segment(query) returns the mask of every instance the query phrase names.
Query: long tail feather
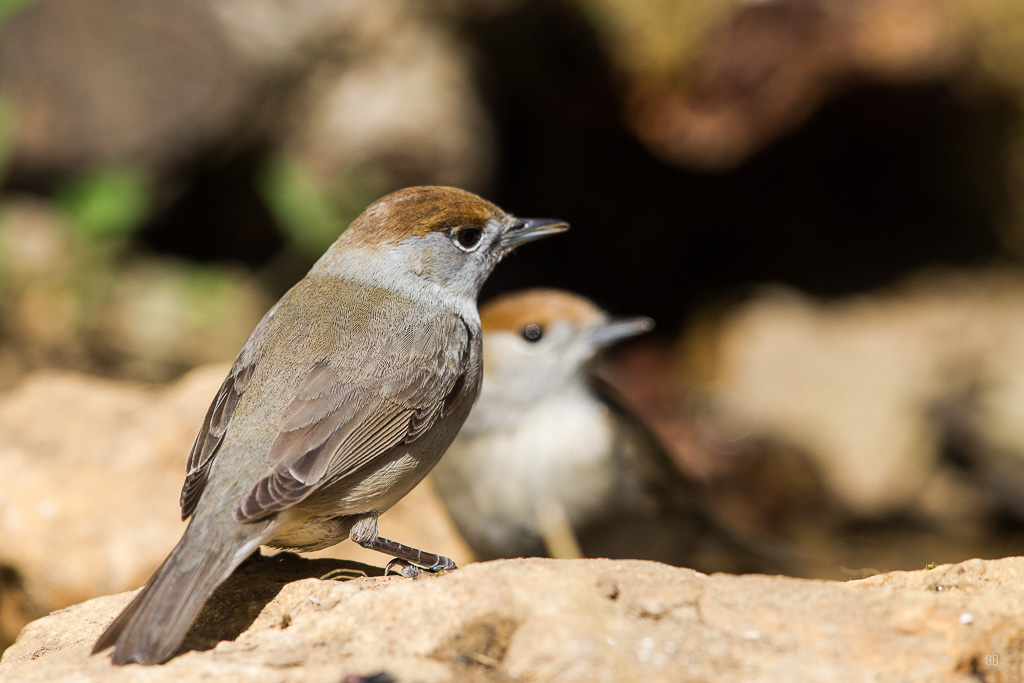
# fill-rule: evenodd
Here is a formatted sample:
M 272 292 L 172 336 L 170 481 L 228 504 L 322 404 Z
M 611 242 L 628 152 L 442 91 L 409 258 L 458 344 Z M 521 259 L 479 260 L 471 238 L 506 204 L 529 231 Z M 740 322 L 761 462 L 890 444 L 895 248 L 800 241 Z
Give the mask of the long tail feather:
M 237 526 L 232 529 L 233 537 L 223 538 L 221 534 L 205 532 L 193 522 L 178 544 L 147 584 L 99 638 L 93 650 L 94 654 L 113 646 L 112 662 L 118 665 L 130 663 L 151 664 L 162 663 L 174 656 L 205 603 L 216 588 L 258 547 L 265 524 Z

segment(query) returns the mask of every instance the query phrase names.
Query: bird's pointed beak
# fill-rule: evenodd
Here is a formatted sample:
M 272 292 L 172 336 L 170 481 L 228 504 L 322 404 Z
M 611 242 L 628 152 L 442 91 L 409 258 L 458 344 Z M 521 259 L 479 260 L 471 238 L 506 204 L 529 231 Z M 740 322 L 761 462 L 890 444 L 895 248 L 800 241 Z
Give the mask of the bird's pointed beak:
M 630 317 L 628 318 L 616 318 L 590 328 L 587 334 L 588 341 L 596 347 L 600 348 L 621 340 L 647 333 L 654 329 L 655 323 L 651 318 L 643 317 Z
M 519 218 L 505 234 L 501 237 L 500 242 L 502 246 L 507 251 L 524 244 L 555 234 L 563 232 L 569 229 L 568 223 L 559 219 L 541 218 Z

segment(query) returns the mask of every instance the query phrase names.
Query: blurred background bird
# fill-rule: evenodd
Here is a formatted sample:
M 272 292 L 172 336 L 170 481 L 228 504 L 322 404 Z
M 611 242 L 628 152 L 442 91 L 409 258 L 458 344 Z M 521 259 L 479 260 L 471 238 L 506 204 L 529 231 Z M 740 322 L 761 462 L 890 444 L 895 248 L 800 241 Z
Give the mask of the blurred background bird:
M 662 561 L 707 571 L 768 571 L 779 568 L 776 553 L 739 538 L 712 514 L 701 486 L 678 468 L 649 429 L 629 411 L 596 370 L 601 352 L 614 343 L 653 330 L 653 320 L 643 317 L 612 318 L 587 299 L 560 289 L 529 289 L 500 296 L 481 309 L 484 334 L 484 382 L 480 398 L 452 447 L 435 471 L 435 481 L 454 522 L 481 560 L 523 556 L 640 558 Z

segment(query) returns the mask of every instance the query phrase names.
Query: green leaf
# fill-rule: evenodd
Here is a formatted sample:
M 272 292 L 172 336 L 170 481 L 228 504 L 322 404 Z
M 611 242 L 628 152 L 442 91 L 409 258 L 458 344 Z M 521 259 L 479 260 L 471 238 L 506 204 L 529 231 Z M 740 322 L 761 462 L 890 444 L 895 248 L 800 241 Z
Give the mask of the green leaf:
M 378 196 L 383 185 L 380 175 L 367 168 L 355 169 L 340 175 L 331 190 L 322 189 L 312 174 L 300 163 L 283 158 L 277 158 L 268 162 L 258 179 L 262 195 L 288 238 L 310 257 L 318 258 L 361 211 Z
M 14 110 L 7 98 L 0 96 L 0 183 L 4 178 L 10 158 L 13 152 L 15 121 Z
M 0 0 L 0 24 L 7 20 L 11 15 L 24 6 L 30 3 L 33 0 Z
M 90 241 L 126 240 L 146 216 L 150 199 L 150 186 L 141 173 L 122 167 L 113 167 L 88 173 L 77 178 L 61 189 L 56 198 L 57 205 L 73 225 Z
M 325 194 L 318 187 L 312 175 L 297 163 L 279 158 L 271 161 L 264 167 L 259 179 L 259 185 L 263 196 L 278 222 L 291 241 L 295 242 L 301 250 L 312 256 L 319 256 L 336 238 L 344 227 Z

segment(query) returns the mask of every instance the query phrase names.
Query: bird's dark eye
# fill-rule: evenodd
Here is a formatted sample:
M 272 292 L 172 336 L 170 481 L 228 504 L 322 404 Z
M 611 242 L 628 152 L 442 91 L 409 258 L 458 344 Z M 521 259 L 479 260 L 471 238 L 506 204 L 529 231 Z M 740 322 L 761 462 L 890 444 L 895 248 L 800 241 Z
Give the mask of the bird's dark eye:
M 457 246 L 464 251 L 471 251 L 477 247 L 483 234 L 482 229 L 475 227 L 460 227 L 455 230 L 452 235 L 454 241 Z
M 528 324 L 523 328 L 522 335 L 528 342 L 537 342 L 542 338 L 543 332 L 541 327 L 536 324 Z

